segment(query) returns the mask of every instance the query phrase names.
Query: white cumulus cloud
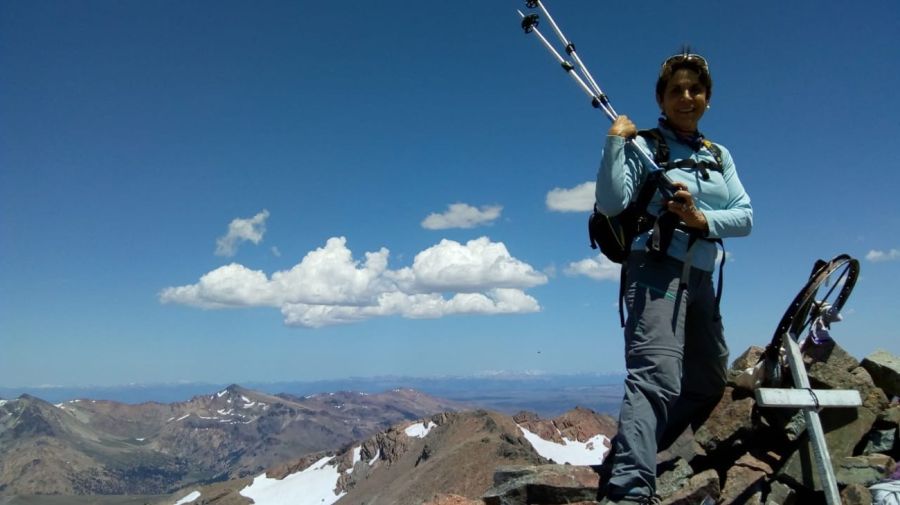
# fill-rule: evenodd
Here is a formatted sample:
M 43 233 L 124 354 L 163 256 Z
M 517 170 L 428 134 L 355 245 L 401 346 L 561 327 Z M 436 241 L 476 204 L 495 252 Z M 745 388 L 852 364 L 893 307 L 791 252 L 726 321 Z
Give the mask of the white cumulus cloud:
M 595 202 L 595 182 L 588 181 L 573 188 L 555 188 L 548 192 L 546 196 L 546 205 L 549 210 L 559 212 L 586 212 L 592 210 Z
M 466 229 L 475 227 L 479 225 L 489 224 L 496 220 L 500 215 L 503 207 L 498 205 L 490 206 L 482 206 L 480 209 L 464 203 L 455 203 L 448 206 L 448 209 L 443 213 L 431 213 L 423 220 L 421 224 L 423 228 L 434 230 L 457 228 L 462 228 Z
M 482 237 L 463 244 L 447 239 L 417 254 L 411 266 L 395 270 L 388 269 L 389 250 L 383 248 L 376 252 L 366 252 L 364 261 L 355 260 L 343 237 L 329 238 L 324 246 L 310 252 L 293 268 L 268 274 L 233 262 L 202 275 L 197 283 L 165 288 L 160 294 L 160 301 L 213 309 L 249 307 L 271 307 L 280 309 L 287 325 L 315 327 L 359 321 L 375 317 L 397 315 L 408 318 L 435 318 L 457 314 L 509 314 L 540 311 L 540 304 L 523 290 L 548 282 L 546 276 L 510 254 L 504 244 Z
M 229 225 L 227 234 L 217 239 L 216 255 L 229 257 L 234 256 L 240 244 L 247 241 L 257 244 L 262 240 L 266 230 L 265 223 L 270 214 L 266 209 L 251 218 L 241 219 L 243 218 L 234 218 Z
M 620 265 L 611 261 L 600 253 L 597 257 L 584 259 L 577 262 L 573 262 L 568 265 L 564 271 L 568 275 L 576 276 L 582 275 L 598 281 L 608 280 L 618 282 L 620 279 Z
M 896 249 L 892 249 L 888 251 L 870 250 L 866 255 L 866 260 L 873 262 L 882 262 L 900 260 L 900 250 Z

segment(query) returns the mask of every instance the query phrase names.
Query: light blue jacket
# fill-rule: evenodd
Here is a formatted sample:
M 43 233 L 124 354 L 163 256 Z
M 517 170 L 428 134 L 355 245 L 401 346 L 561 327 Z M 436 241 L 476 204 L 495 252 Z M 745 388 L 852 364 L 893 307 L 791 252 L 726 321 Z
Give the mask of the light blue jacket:
M 707 218 L 709 229 L 708 238 L 723 238 L 749 235 L 751 230 L 753 214 L 750 199 L 739 179 L 731 155 L 723 146 L 716 144 L 722 150 L 723 172 L 709 170 L 709 180 L 703 180 L 698 168 L 678 168 L 667 171 L 667 175 L 675 182 L 683 182 L 694 199 L 695 205 Z M 620 213 L 637 194 L 649 171 L 632 147 L 627 147 L 625 139 L 619 136 L 607 136 L 601 164 L 597 175 L 596 194 L 597 207 L 604 213 L 611 216 Z M 668 129 L 660 127 L 670 151 L 670 162 L 685 159 L 716 161 L 713 155 L 705 146 L 696 152 L 680 140 Z M 692 255 L 692 266 L 707 271 L 713 271 L 716 265 L 717 247 L 713 242 L 698 240 Z M 688 234 L 677 229 L 667 253 L 675 258 L 683 261 L 687 252 Z M 658 216 L 663 209 L 661 196 L 657 191 L 648 207 L 648 212 Z M 631 250 L 645 250 L 650 231 L 636 238 Z M 635 142 L 640 144 L 651 156 L 655 149 L 642 137 L 636 137 Z

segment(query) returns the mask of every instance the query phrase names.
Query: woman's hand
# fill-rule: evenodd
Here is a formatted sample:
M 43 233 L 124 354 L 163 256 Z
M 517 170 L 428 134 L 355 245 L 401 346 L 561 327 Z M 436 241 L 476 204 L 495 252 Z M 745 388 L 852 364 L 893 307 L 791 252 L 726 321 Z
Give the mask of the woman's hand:
M 628 139 L 634 138 L 637 134 L 637 127 L 626 115 L 619 115 L 608 131 L 608 135 L 613 136 L 619 136 Z
M 674 194 L 674 199 L 667 202 L 667 209 L 677 215 L 687 227 L 701 230 L 705 235 L 709 232 L 707 220 L 705 216 L 695 205 L 693 197 L 687 190 L 687 186 L 680 182 L 673 183 L 678 189 Z

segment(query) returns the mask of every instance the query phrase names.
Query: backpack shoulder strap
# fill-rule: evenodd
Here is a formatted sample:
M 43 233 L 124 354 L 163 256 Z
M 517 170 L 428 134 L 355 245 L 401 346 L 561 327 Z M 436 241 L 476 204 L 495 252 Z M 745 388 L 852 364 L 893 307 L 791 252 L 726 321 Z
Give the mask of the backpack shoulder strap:
M 648 140 L 651 140 L 655 146 L 654 161 L 660 168 L 666 169 L 665 165 L 667 164 L 669 160 L 670 152 L 666 141 L 659 128 L 653 128 L 651 129 L 639 130 L 638 135 Z
M 708 139 L 704 139 L 703 142 L 704 146 L 712 153 L 715 160 L 719 167 L 723 167 L 723 157 L 722 152 L 718 145 Z

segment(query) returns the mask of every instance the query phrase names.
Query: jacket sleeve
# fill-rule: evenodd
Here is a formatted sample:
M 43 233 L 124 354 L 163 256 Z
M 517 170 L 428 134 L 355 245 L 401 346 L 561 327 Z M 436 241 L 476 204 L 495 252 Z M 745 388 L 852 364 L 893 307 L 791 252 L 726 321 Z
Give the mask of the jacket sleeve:
M 598 171 L 595 194 L 597 208 L 606 215 L 613 216 L 623 211 L 639 188 L 644 176 L 644 168 L 636 154 L 627 146 L 625 138 L 618 136 L 607 136 L 600 167 Z M 643 142 L 642 138 L 636 138 L 635 142 Z
M 753 223 L 753 213 L 749 196 L 740 181 L 731 155 L 724 147 L 720 146 L 723 153 L 723 174 L 728 195 L 727 201 L 723 209 L 711 210 L 703 210 L 708 222 L 709 233 L 708 238 L 721 238 L 745 236 L 750 234 Z

